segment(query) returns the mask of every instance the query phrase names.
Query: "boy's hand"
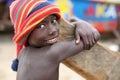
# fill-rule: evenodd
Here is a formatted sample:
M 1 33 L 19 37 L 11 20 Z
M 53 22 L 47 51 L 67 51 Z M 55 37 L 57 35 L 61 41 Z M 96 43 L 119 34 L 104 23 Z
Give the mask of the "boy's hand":
M 80 42 L 80 40 L 82 40 L 84 44 L 84 49 L 86 50 L 90 50 L 88 49 L 92 48 L 93 45 L 97 42 L 100 37 L 100 35 L 98 31 L 91 25 L 89 23 L 82 20 L 75 18 L 70 19 L 73 20 L 70 22 L 72 22 L 76 29 L 75 29 L 76 43 L 77 44 L 81 43 Z

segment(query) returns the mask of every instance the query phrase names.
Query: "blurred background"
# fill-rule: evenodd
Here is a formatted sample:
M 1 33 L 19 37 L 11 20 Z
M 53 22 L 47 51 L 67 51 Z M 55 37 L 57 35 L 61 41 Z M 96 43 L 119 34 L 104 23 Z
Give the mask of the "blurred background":
M 69 17 L 75 16 L 79 18 L 89 22 L 90 23 L 101 33 L 101 37 L 100 42 L 113 51 L 118 52 L 120 52 L 120 8 L 119 3 L 120 5 L 120 0 L 47 0 L 49 1 L 58 5 L 58 6 L 61 10 L 61 13 L 64 18 L 69 19 Z M 11 24 L 9 16 L 9 8 L 10 4 L 15 0 L 0 0 L 0 80 L 16 80 L 16 72 L 13 72 L 11 69 L 11 65 L 12 61 L 15 57 L 15 43 L 12 42 L 12 38 L 14 34 L 13 27 Z M 62 64 L 60 66 L 60 80 L 86 80 Z

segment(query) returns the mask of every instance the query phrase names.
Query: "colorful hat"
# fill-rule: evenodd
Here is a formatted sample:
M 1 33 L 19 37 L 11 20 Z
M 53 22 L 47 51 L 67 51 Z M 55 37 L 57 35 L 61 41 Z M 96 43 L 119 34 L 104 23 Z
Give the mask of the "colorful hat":
M 59 8 L 55 5 L 50 3 L 45 0 L 17 0 L 13 2 L 10 6 L 10 15 L 11 21 L 14 27 L 15 34 L 13 38 L 13 41 L 16 42 L 17 46 L 17 58 L 18 56 L 20 51 L 23 47 L 25 44 L 27 40 L 27 38 L 30 33 L 35 27 L 38 23 L 39 23 L 45 18 L 49 15 L 51 14 L 55 14 L 59 19 L 61 18 L 60 13 L 60 12 Z

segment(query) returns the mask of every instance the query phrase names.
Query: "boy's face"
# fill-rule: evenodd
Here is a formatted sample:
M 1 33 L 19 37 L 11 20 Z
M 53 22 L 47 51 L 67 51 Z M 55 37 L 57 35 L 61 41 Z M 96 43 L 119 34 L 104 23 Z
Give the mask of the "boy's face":
M 59 23 L 57 17 L 54 15 L 49 15 L 49 16 L 45 18 L 42 22 L 39 23 L 36 27 L 31 33 L 28 39 L 28 42 L 29 46 L 38 47 L 40 47 L 48 45 L 53 44 L 57 42 L 57 39 L 59 35 Z

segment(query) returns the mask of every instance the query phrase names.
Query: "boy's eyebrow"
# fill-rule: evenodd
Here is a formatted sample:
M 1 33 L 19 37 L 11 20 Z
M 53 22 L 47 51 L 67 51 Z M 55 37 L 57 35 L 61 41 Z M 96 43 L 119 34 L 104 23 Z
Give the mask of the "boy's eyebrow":
M 40 24 L 39 22 L 37 26 L 43 23 L 47 23 L 49 21 L 46 20 L 41 21 Z
M 53 18 L 58 20 L 58 17 L 55 15 L 51 17 L 53 17 Z
M 48 22 L 46 19 L 42 21 L 39 23 L 44 23 Z
M 56 15 L 55 17 L 54 15 L 53 18 L 57 19 Z
M 57 19 L 57 16 L 53 15 L 52 17 L 51 15 L 51 19 Z
M 47 23 L 49 19 L 45 18 L 45 19 L 41 21 L 38 25 L 42 23 Z M 57 16 L 53 15 L 55 16 L 51 16 L 51 19 L 58 19 Z

